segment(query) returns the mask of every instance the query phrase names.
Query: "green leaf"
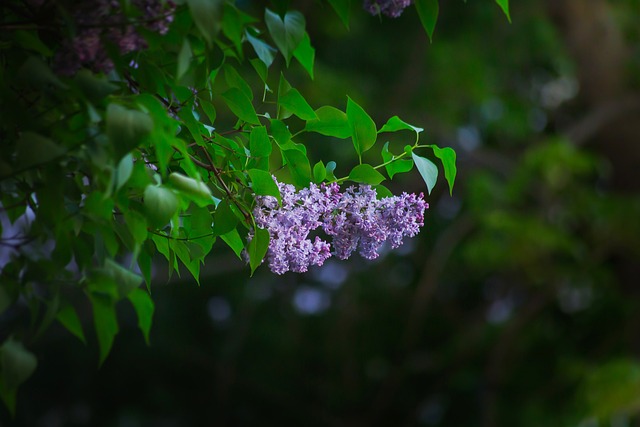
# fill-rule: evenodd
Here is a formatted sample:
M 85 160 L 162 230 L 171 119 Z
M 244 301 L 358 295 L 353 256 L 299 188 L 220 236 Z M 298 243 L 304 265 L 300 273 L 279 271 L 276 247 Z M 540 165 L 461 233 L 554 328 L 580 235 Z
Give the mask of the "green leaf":
M 264 62 L 258 58 L 254 58 L 249 60 L 254 69 L 259 76 L 262 81 L 266 85 L 267 80 L 268 76 L 268 69 Z
M 242 260 L 242 253 L 244 246 L 242 239 L 239 234 L 235 228 L 225 234 L 220 236 L 223 241 L 232 249 L 238 258 Z
M 2 376 L 4 388 L 12 389 L 16 389 L 33 374 L 37 366 L 37 360 L 34 354 L 25 348 L 22 343 L 10 338 L 4 342 L 0 348 L 0 359 L 2 367 Z
M 213 228 L 212 232 L 216 235 L 222 236 L 228 233 L 235 228 L 239 221 L 238 217 L 232 212 L 229 200 L 222 200 L 218 205 L 213 216 Z
M 272 151 L 272 145 L 270 140 L 265 126 L 257 126 L 252 128 L 250 135 L 250 152 L 253 157 L 265 157 L 270 155 Z
M 81 322 L 74 307 L 70 304 L 65 304 L 58 312 L 56 318 L 67 330 L 75 336 L 81 341 L 86 344 L 86 338 L 85 338 Z
M 294 56 L 300 63 L 310 76 L 313 81 L 314 78 L 314 71 L 315 49 L 312 47 L 310 39 L 306 31 L 303 38 L 298 46 L 293 53 Z
M 152 257 L 150 254 L 151 250 L 146 250 L 139 253 L 138 259 L 138 265 L 143 276 L 144 277 L 146 286 L 148 291 L 150 291 L 151 279 L 152 261 Z
M 111 259 L 106 259 L 105 264 L 103 269 L 104 273 L 112 279 L 116 285 L 119 298 L 125 298 L 131 291 L 139 286 L 143 282 L 143 278 L 139 275 L 130 270 L 123 267 Z
M 30 56 L 19 69 L 17 75 L 23 80 L 29 83 L 35 88 L 39 90 L 47 90 L 50 86 L 60 89 L 66 89 L 67 87 L 53 72 L 45 62 L 34 56 Z
M 251 269 L 251 273 L 253 276 L 253 273 L 262 262 L 263 259 L 266 254 L 269 244 L 270 236 L 268 231 L 259 227 L 254 230 L 255 233 L 249 245 L 248 249 L 249 257 L 249 261 Z
M 187 0 L 187 2 L 193 21 L 200 32 L 204 37 L 210 47 L 211 47 L 216 36 L 220 28 L 220 10 L 221 0 Z
M 378 133 L 389 132 L 394 132 L 402 130 L 410 130 L 415 132 L 419 134 L 419 133 L 423 131 L 424 129 L 411 125 L 407 123 L 402 120 L 397 116 L 392 116 L 378 132 Z
M 406 172 L 410 171 L 413 167 L 413 161 L 409 159 L 399 159 L 392 162 L 384 166 L 391 180 L 395 174 L 400 173 Z M 386 142 L 381 153 L 384 163 L 390 162 L 395 156 L 388 151 L 389 142 Z
M 265 64 L 267 68 L 271 66 L 275 57 L 277 50 L 265 42 L 258 38 L 253 36 L 249 31 L 245 32 L 247 39 L 254 49 L 260 60 Z
M 231 111 L 240 119 L 248 123 L 256 125 L 260 125 L 260 123 L 250 99 L 239 89 L 234 87 L 229 89 L 221 95 L 223 97 Z
M 107 197 L 102 193 L 98 191 L 94 191 L 87 196 L 84 202 L 83 212 L 87 215 L 96 219 L 102 219 L 106 221 L 110 221 L 112 217 L 112 213 L 114 206 L 114 199 Z
M 294 149 L 282 150 L 282 153 L 295 184 L 300 187 L 304 187 L 308 185 L 311 180 L 311 169 L 309 161 L 305 154 L 301 151 Z
M 330 5 L 331 5 L 347 29 L 349 29 L 350 12 L 351 4 L 351 0 L 329 0 Z
M 242 52 L 242 37 L 244 30 L 244 26 L 247 24 L 255 21 L 255 19 L 239 10 L 234 5 L 227 2 L 223 7 L 222 31 L 227 38 L 233 42 L 238 52 Z
M 195 142 L 200 146 L 205 146 L 202 134 L 205 133 L 205 129 L 200 121 L 195 118 L 192 110 L 184 108 L 178 114 L 178 115 L 193 137 Z M 184 149 L 184 142 L 180 140 L 174 140 L 170 144 L 172 154 L 175 149 L 179 150 Z M 187 158 L 188 158 L 187 152 L 182 154 Z
M 351 134 L 351 127 L 346 114 L 338 109 L 330 106 L 323 106 L 315 111 L 317 119 L 308 120 L 305 127 L 305 131 L 316 132 L 326 136 L 330 136 L 342 139 L 350 138 Z
M 271 125 L 270 130 L 273 137 L 277 143 L 281 146 L 285 146 L 290 140 L 292 135 L 287 126 L 284 122 L 280 120 L 273 119 L 270 121 Z
M 169 175 L 169 182 L 186 197 L 200 207 L 204 207 L 213 204 L 213 197 L 210 188 L 203 182 L 186 176 L 179 173 L 174 172 Z
M 187 72 L 191 63 L 192 57 L 192 51 L 188 39 L 184 37 L 181 49 L 178 55 L 177 68 L 176 77 L 176 81 L 179 81 L 183 75 Z
M 93 307 L 94 323 L 99 345 L 99 365 L 102 365 L 109 353 L 113 344 L 114 339 L 119 330 L 114 303 L 110 298 L 97 294 L 90 294 L 90 299 Z
M 436 25 L 438 17 L 439 9 L 439 5 L 438 0 L 415 0 L 415 6 L 417 11 L 421 22 L 431 42 Z
M 376 191 L 376 196 L 378 200 L 385 198 L 392 197 L 393 197 L 393 193 L 387 188 L 381 184 L 377 185 L 372 186 Z
M 4 379 L 2 377 L 2 373 L 0 370 L 0 396 L 8 409 L 12 417 L 15 417 L 16 408 L 16 404 L 17 390 L 8 388 L 4 383 Z
M 202 248 L 204 254 L 208 254 L 210 252 L 215 239 L 213 235 L 213 220 L 212 215 L 208 208 L 194 207 L 190 209 L 190 216 L 183 218 L 184 228 L 188 238 L 194 239 L 194 242 Z
M 373 185 L 381 184 L 380 183 L 385 180 L 384 176 L 381 174 L 370 165 L 366 164 L 362 164 L 353 168 L 349 175 L 349 179 L 353 181 Z
M 215 108 L 212 103 L 204 99 L 200 98 L 199 100 L 200 104 L 201 107 L 204 112 L 209 120 L 210 124 L 214 124 L 217 116 Z
M 313 179 L 315 183 L 320 183 L 326 178 L 327 174 L 326 168 L 322 161 L 318 161 L 314 166 L 313 169 Z
M 162 228 L 167 224 L 176 212 L 178 208 L 178 200 L 175 194 L 170 190 L 166 188 L 153 185 L 149 185 L 145 188 L 144 195 L 144 201 L 145 213 L 150 225 L 155 228 Z
M 283 55 L 288 66 L 293 53 L 303 39 L 305 32 L 305 21 L 304 17 L 300 12 L 294 11 L 288 11 L 285 15 L 283 20 L 277 13 L 273 12 L 267 8 L 265 11 L 265 22 L 270 33 L 276 45 Z
M 496 2 L 500 7 L 503 11 L 507 18 L 510 23 L 511 23 L 511 21 L 509 9 L 509 0 L 496 0 Z
M 251 169 L 247 171 L 251 180 L 252 184 L 252 188 L 255 194 L 263 196 L 272 196 L 277 198 L 280 203 L 281 197 L 279 189 L 277 185 L 273 179 L 272 175 L 268 172 L 257 169 Z
M 137 244 L 141 244 L 145 242 L 148 236 L 147 224 L 145 219 L 142 215 L 137 212 L 133 210 L 129 209 L 124 211 L 124 216 L 125 222 L 134 240 Z
M 140 288 L 135 288 L 127 297 L 133 306 L 138 318 L 138 326 L 142 332 L 148 346 L 149 344 L 149 336 L 152 323 L 152 319 L 154 311 L 154 304 L 148 292 Z
M 77 86 L 90 101 L 96 103 L 118 90 L 118 86 L 109 82 L 104 78 L 98 77 L 88 70 L 82 68 L 73 79 Z
M 457 173 L 456 162 L 456 153 L 451 147 L 440 148 L 434 145 L 431 145 L 435 156 L 439 158 L 442 162 L 446 179 L 448 183 L 450 191 L 450 195 L 452 195 L 452 190 L 454 185 L 455 179 Z
M 13 37 L 15 42 L 23 48 L 28 50 L 32 50 L 41 54 L 46 57 L 50 57 L 53 56 L 53 51 L 43 43 L 37 35 L 37 31 L 27 31 L 20 30 L 16 31 L 13 31 Z
M 303 120 L 311 120 L 317 118 L 315 111 L 311 107 L 300 93 L 294 88 L 290 88 L 284 95 L 279 95 L 278 101 L 280 106 L 283 107 Z
M 121 189 L 124 185 L 128 181 L 132 174 L 134 165 L 132 153 L 127 153 L 120 161 L 116 169 L 116 192 Z
M 24 131 L 21 135 L 17 143 L 17 147 L 16 162 L 19 167 L 26 168 L 36 165 L 43 164 L 53 160 L 63 155 L 65 151 L 57 144 L 50 139 L 42 136 L 34 132 L 28 131 Z
M 253 93 L 249 85 L 242 77 L 235 68 L 228 64 L 225 64 L 224 69 L 225 79 L 229 87 L 235 87 L 241 90 L 245 94 L 248 99 L 253 100 Z
M 416 166 L 424 181 L 427 186 L 428 192 L 430 194 L 437 180 L 438 172 L 437 166 L 429 160 L 420 156 L 419 156 L 412 152 L 411 154 Z
M 346 113 L 351 130 L 351 134 L 354 146 L 359 156 L 370 148 L 375 144 L 377 135 L 376 125 L 369 115 L 359 105 L 349 98 L 348 99 Z
M 152 132 L 153 128 L 153 122 L 148 115 L 140 111 L 127 109 L 117 104 L 112 103 L 107 107 L 106 122 L 106 133 L 113 147 L 117 160 L 141 144 L 144 138 Z

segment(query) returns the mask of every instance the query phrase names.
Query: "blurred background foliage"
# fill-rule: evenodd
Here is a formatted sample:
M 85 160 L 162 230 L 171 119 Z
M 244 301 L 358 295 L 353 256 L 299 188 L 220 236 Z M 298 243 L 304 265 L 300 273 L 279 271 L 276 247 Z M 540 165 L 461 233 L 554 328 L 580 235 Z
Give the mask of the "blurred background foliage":
M 39 369 L 20 391 L 16 419 L 11 423 L 3 407 L 1 416 L 7 424 L 42 426 L 173 426 L 196 425 L 237 426 L 640 426 L 640 5 L 637 0 L 524 0 L 511 3 L 511 25 L 492 1 L 442 1 L 433 43 L 428 40 L 412 7 L 396 20 L 368 16 L 355 1 L 348 31 L 328 4 L 311 1 L 291 2 L 290 7 L 302 11 L 317 55 L 314 81 L 296 64 L 286 77 L 315 105 L 345 106 L 346 94 L 355 99 L 381 124 L 393 115 L 426 128 L 427 142 L 457 149 L 459 175 L 451 198 L 443 180 L 432 194 L 423 233 L 402 247 L 372 262 L 358 258 L 342 262 L 332 261 L 306 274 L 275 276 L 263 267 L 250 279 L 246 268 L 225 249 L 215 249 L 202 271 L 200 288 L 187 274 L 168 278 L 162 260 L 155 266 L 153 294 L 157 306 L 149 347 L 144 343 L 131 308 L 121 305 L 121 329 L 108 360 L 97 370 L 97 346 L 91 340 L 86 347 L 57 324 L 31 349 L 38 355 Z M 354 163 L 349 141 L 325 141 L 322 145 L 304 141 L 316 158 L 336 159 L 338 167 Z M 401 174 L 390 185 L 394 192 L 425 190 L 419 174 Z M 265 4 L 246 1 L 237 4 L 255 15 Z M 391 150 L 398 153 L 407 142 L 394 136 Z M 90 324 L 89 306 L 81 316 Z

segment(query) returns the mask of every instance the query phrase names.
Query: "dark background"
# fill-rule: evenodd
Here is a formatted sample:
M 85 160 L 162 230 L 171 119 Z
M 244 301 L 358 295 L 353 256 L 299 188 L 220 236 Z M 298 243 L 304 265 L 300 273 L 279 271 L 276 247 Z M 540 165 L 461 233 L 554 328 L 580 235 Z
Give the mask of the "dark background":
M 1 411 L 5 425 L 54 426 L 485 426 L 640 426 L 640 391 L 640 111 L 640 6 L 637 1 L 563 0 L 511 2 L 512 24 L 490 0 L 443 1 L 433 43 L 429 42 L 412 7 L 396 20 L 368 16 L 355 1 L 349 31 L 326 4 L 299 1 L 291 6 L 304 12 L 316 56 L 316 77 L 313 83 L 296 64 L 287 78 L 317 107 L 329 104 L 344 108 L 348 94 L 370 112 L 379 126 L 394 114 L 425 130 L 422 142 L 454 147 L 458 154 L 458 175 L 452 198 L 443 179 L 430 196 L 425 228 L 418 237 L 372 263 L 357 257 L 347 262 L 334 261 L 307 274 L 272 275 L 263 265 L 252 279 L 247 268 L 221 245 L 205 265 L 200 287 L 188 276 L 166 278 L 166 265 L 158 260 L 153 291 L 156 308 L 150 346 L 145 345 L 132 309 L 123 301 L 120 308 L 121 329 L 107 362 L 98 370 L 97 343 L 92 335 L 86 347 L 57 324 L 32 348 L 39 360 L 38 371 L 20 388 L 16 420 L 10 422 L 4 407 Z M 344 175 L 354 160 L 349 140 L 317 144 L 308 139 L 312 159 L 336 160 Z M 426 190 L 418 172 L 398 176 L 390 185 L 395 192 Z M 392 140 L 392 151 L 399 153 L 405 143 L 400 135 Z M 91 310 L 84 306 L 85 331 L 91 328 Z M 379 151 L 373 149 L 366 160 L 379 163 Z

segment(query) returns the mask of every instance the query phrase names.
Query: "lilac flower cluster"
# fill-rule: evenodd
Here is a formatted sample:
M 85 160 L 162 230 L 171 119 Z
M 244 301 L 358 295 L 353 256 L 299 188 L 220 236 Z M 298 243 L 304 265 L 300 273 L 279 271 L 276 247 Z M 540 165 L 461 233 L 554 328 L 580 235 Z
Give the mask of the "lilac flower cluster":
M 366 11 L 375 16 L 376 15 L 383 14 L 390 17 L 395 18 L 399 17 L 401 15 L 405 8 L 409 6 L 414 0 L 364 0 L 364 4 L 363 6 Z
M 105 48 L 105 43 L 111 43 L 117 47 L 119 54 L 123 55 L 146 48 L 146 42 L 136 29 L 136 25 L 141 25 L 150 30 L 163 35 L 167 32 L 175 10 L 175 4 L 170 1 L 163 2 L 159 0 L 133 0 L 132 4 L 142 13 L 134 22 L 125 16 L 118 0 L 93 0 L 80 3 L 73 14 L 78 30 L 76 35 L 72 39 L 66 40 L 62 43 L 54 59 L 54 68 L 59 74 L 72 76 L 82 67 L 86 67 L 95 72 L 109 72 L 115 67 Z
M 271 270 L 278 275 L 288 271 L 305 272 L 310 265 L 322 265 L 332 254 L 341 259 L 346 259 L 356 250 L 366 259 L 373 259 L 379 256 L 378 249 L 388 240 L 392 248 L 400 247 L 403 238 L 417 235 L 424 221 L 424 212 L 428 207 L 422 195 L 408 194 L 380 199 L 376 199 L 376 190 L 367 185 L 351 186 L 342 194 L 337 183 L 314 185 L 296 192 L 292 185 L 278 183 L 282 199 L 281 205 L 272 196 L 257 196 L 254 214 L 257 225 L 269 231 L 270 241 L 266 259 Z M 309 234 L 319 228 L 332 238 L 332 244 L 316 236 L 312 242 Z

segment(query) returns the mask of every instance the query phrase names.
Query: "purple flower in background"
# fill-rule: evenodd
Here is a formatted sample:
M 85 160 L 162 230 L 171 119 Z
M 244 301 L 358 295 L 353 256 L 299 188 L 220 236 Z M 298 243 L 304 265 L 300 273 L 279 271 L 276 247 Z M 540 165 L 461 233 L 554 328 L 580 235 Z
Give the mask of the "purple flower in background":
M 292 185 L 278 183 L 283 203 L 278 205 L 277 199 L 270 196 L 257 196 L 254 214 L 258 227 L 269 230 L 270 240 L 266 258 L 271 270 L 278 275 L 288 271 L 305 272 L 310 265 L 322 265 L 332 254 L 341 259 L 347 259 L 356 249 L 364 258 L 371 259 L 378 257 L 378 249 L 388 240 L 394 249 L 402 244 L 402 238 L 415 236 L 424 222 L 424 211 L 428 206 L 422 195 L 408 194 L 378 200 L 374 189 L 367 185 L 351 186 L 342 194 L 337 183 L 314 185 L 296 192 Z M 320 227 L 332 240 L 333 254 L 329 243 L 316 235 L 313 242 L 308 234 Z
M 105 43 L 111 43 L 116 46 L 119 54 L 124 55 L 128 53 L 138 51 L 147 47 L 145 40 L 138 32 L 136 28 L 143 27 L 160 34 L 166 34 L 172 20 L 176 5 L 172 1 L 163 2 L 159 0 L 136 0 L 132 2 L 142 14 L 133 20 L 124 15 L 119 1 L 109 0 L 94 0 L 81 3 L 74 11 L 73 15 L 79 31 L 72 39 L 63 41 L 58 50 L 54 59 L 54 70 L 63 75 L 73 75 L 82 67 L 88 68 L 95 72 L 108 73 L 114 68 L 114 64 L 109 57 L 105 48 Z
M 383 14 L 390 17 L 395 18 L 399 17 L 402 13 L 405 8 L 409 6 L 412 2 L 412 0 L 365 0 L 363 6 L 366 11 L 373 15 Z

